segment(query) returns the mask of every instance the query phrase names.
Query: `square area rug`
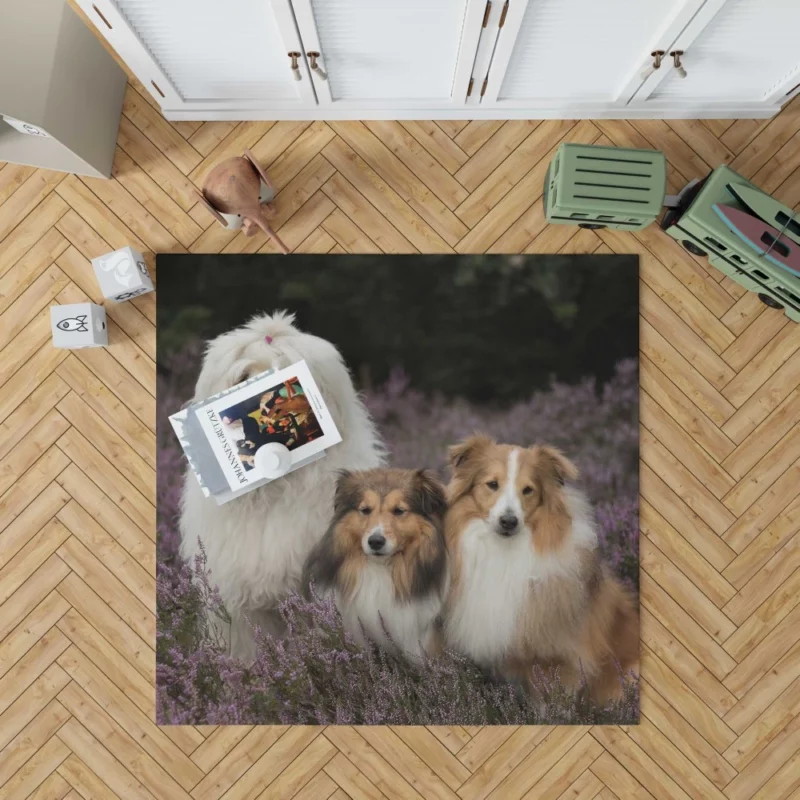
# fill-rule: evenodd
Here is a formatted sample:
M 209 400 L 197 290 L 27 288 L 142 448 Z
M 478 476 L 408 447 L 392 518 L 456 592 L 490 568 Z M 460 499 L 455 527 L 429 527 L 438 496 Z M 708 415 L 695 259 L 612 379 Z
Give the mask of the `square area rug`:
M 635 724 L 639 719 L 638 514 L 639 478 L 638 257 L 610 255 L 529 256 L 231 255 L 158 256 L 158 480 L 157 711 L 160 724 L 380 724 L 405 725 Z M 208 461 L 187 455 L 169 417 L 207 409 Z

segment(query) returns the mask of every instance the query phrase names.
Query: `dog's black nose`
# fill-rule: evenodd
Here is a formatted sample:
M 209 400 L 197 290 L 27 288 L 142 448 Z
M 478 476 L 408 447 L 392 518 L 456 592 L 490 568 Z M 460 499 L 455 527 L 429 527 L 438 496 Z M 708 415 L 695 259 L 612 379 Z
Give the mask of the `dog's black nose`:
M 376 552 L 380 551 L 386 543 L 386 538 L 382 534 L 378 533 L 374 533 L 368 537 L 368 544 L 371 549 Z
M 499 524 L 503 534 L 508 535 L 514 532 L 518 525 L 518 518 L 513 514 L 508 513 L 503 515 L 499 519 Z

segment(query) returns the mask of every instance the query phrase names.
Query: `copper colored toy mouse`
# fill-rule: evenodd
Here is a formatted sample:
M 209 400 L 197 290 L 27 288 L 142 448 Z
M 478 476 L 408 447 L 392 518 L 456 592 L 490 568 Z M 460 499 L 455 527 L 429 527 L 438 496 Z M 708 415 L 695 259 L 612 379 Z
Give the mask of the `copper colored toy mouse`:
M 268 220 L 275 215 L 274 206 L 269 202 L 261 204 L 261 181 L 271 190 L 273 189 L 271 182 L 250 151 L 245 149 L 244 156 L 228 158 L 213 168 L 206 178 L 200 198 L 213 216 L 225 227 L 236 229 L 239 218 L 246 237 L 254 235 L 259 227 L 276 242 L 282 253 L 287 254 L 289 249 L 271 227 Z M 224 214 L 234 218 L 225 219 Z

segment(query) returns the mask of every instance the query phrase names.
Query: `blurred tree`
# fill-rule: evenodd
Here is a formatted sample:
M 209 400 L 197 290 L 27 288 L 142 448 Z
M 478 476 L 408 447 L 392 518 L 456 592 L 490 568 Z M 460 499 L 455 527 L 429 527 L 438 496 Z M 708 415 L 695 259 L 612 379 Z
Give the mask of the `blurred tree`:
M 294 255 L 289 258 L 263 255 L 163 255 L 158 257 L 158 303 L 159 359 L 193 339 L 212 337 L 246 321 L 253 314 L 285 308 L 296 313 L 299 327 L 336 343 L 361 386 L 384 382 L 392 368 L 402 366 L 417 389 L 475 400 L 513 401 L 548 383 L 551 377 L 570 382 L 589 374 L 605 382 L 620 359 L 638 354 L 638 256 L 345 255 Z

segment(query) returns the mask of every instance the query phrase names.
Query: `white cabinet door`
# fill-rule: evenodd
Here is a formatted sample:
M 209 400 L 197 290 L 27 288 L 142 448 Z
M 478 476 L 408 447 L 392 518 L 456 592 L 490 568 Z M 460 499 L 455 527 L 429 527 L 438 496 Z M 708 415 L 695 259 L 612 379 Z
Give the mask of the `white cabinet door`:
M 317 52 L 316 63 L 324 75 L 314 72 L 312 78 L 321 112 L 326 107 L 373 109 L 444 108 L 464 104 L 487 0 L 291 0 L 307 63 Z
M 190 110 L 194 107 L 210 112 L 231 109 L 311 107 L 317 103 L 304 61 L 300 60 L 298 66 L 301 79 L 292 70 L 289 52 L 300 51 L 300 43 L 288 0 L 209 0 L 76 0 L 144 85 L 166 110 Z
M 640 89 L 633 100 L 633 104 L 680 105 L 702 111 L 714 105 L 736 102 L 755 103 L 783 103 L 797 90 L 800 79 L 800 0 L 709 0 L 700 13 L 669 47 L 671 51 L 682 50 L 681 60 L 686 76 L 682 78 L 671 61 Z
M 651 62 L 650 52 L 660 49 L 661 42 L 673 40 L 702 4 L 702 0 L 532 0 L 510 0 L 508 11 L 488 72 L 482 106 L 529 108 L 573 108 L 624 105 L 641 84 L 640 72 Z

